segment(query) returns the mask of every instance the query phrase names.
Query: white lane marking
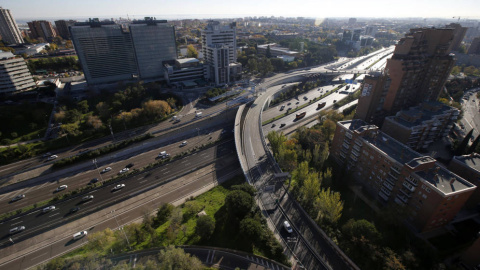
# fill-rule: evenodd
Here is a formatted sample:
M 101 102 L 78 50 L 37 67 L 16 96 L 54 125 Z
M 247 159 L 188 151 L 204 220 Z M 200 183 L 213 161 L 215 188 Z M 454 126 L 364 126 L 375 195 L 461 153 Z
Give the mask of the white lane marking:
M 60 212 L 58 212 L 54 214 L 49 216 L 50 217 L 52 217 L 60 214 Z
M 19 221 L 21 222 L 12 223 L 11 226 L 15 226 L 14 225 L 22 223 L 24 221 Z
M 170 172 L 171 171 L 167 171 L 162 174 L 166 174 Z
M 48 252 L 44 253 L 31 259 L 32 260 L 34 260 L 45 255 L 48 255 Z

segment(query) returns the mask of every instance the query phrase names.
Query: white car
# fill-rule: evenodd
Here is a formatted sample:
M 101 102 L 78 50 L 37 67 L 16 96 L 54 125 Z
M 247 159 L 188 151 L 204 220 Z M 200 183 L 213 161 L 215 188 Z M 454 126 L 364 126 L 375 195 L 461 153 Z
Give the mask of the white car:
M 15 227 L 11 229 L 10 228 L 9 234 L 13 234 L 18 233 L 24 230 L 25 230 L 25 226 L 17 226 L 19 227 Z
M 95 197 L 92 195 L 88 195 L 82 198 L 82 202 L 85 202 L 93 199 Z
M 104 168 L 101 172 L 101 173 L 105 173 L 111 171 L 112 170 L 111 167 L 108 167 Z
M 14 202 L 22 199 L 26 197 L 25 196 L 24 194 L 19 194 L 21 195 L 18 195 L 11 199 L 11 202 Z
M 116 191 L 121 189 L 125 187 L 125 184 L 119 184 L 115 186 L 112 190 L 112 191 Z
M 88 234 L 87 231 L 80 231 L 82 232 L 75 233 L 73 236 L 73 240 L 77 240 L 87 235 Z
M 48 160 L 46 161 L 50 161 L 55 159 L 59 157 L 56 155 L 52 155 L 46 159 Z
M 292 227 L 291 227 L 289 222 L 285 220 L 283 224 L 284 227 L 288 233 L 292 233 L 293 231 Z
M 49 206 L 47 207 L 46 207 L 42 209 L 42 213 L 45 213 L 55 210 L 55 206 Z
M 58 187 L 55 191 L 58 192 L 66 189 L 69 187 L 66 185 L 62 185 Z
M 123 174 L 129 171 L 129 168 L 124 168 L 118 172 L 120 173 L 118 174 Z
M 183 147 L 181 146 L 186 146 L 188 144 L 187 141 L 183 141 L 180 146 Z

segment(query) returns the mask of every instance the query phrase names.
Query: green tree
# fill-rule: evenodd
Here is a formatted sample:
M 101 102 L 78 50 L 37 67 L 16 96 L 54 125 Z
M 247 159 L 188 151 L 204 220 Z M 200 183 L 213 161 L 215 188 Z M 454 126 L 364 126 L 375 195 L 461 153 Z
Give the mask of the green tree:
M 454 75 L 458 75 L 461 71 L 460 67 L 458 66 L 454 66 L 452 69 L 451 74 Z
M 261 239 L 263 232 L 262 224 L 257 220 L 253 218 L 246 218 L 240 221 L 240 233 L 248 239 L 252 239 L 255 242 L 257 242 Z
M 243 219 L 251 210 L 254 204 L 253 197 L 247 193 L 241 190 L 234 190 L 227 195 L 225 199 L 225 205 L 228 212 L 231 218 L 235 218 L 239 220 Z
M 258 69 L 262 76 L 264 76 L 269 73 L 273 71 L 273 67 L 269 59 L 265 57 L 266 58 L 262 58 L 258 63 Z
M 317 172 L 310 172 L 305 180 L 304 185 L 302 186 L 300 191 L 304 204 L 308 206 L 307 208 L 311 210 L 311 206 L 313 206 L 314 202 L 320 191 L 321 182 L 320 180 Z
M 272 57 L 271 52 L 270 45 L 268 45 L 266 51 L 266 56 L 267 58 L 271 58 Z
M 230 188 L 233 190 L 241 190 L 253 196 L 256 194 L 256 190 L 254 186 L 248 184 L 248 183 L 244 183 L 239 185 L 234 185 Z
M 175 207 L 171 204 L 167 203 L 165 203 L 161 205 L 157 211 L 156 220 L 159 225 L 160 225 L 166 222 L 170 217 Z
M 326 221 L 330 224 L 334 224 L 338 222 L 342 214 L 344 203 L 341 199 L 339 192 L 333 192 L 328 188 L 326 189 L 322 189 L 315 203 L 318 211 L 317 218 L 318 221 Z
M 204 266 L 198 258 L 187 253 L 183 249 L 179 248 L 175 248 L 174 246 L 169 246 L 162 250 L 161 250 L 158 256 L 158 260 L 160 261 L 158 270 L 200 270 L 204 269 Z
M 197 58 L 198 56 L 198 52 L 192 44 L 188 44 L 190 45 L 187 45 L 187 57 L 192 58 Z
M 298 166 L 292 173 L 292 178 L 294 179 L 298 186 L 300 188 L 304 186 L 306 180 L 308 179 L 309 175 L 309 169 L 308 162 L 306 161 L 302 162 L 298 165 Z
M 89 111 L 89 107 L 88 102 L 87 100 L 83 100 L 79 102 L 78 101 L 77 106 L 78 110 L 84 114 L 88 113 Z
M 366 239 L 368 239 L 374 243 L 378 242 L 381 238 L 381 235 L 376 228 L 374 224 L 364 219 L 358 220 L 350 219 L 347 223 L 342 226 L 342 232 L 348 239 L 364 237 Z
M 254 58 L 250 58 L 248 61 L 248 65 L 247 65 L 249 70 L 252 72 L 256 72 L 258 69 L 258 63 L 256 59 Z
M 473 129 L 471 130 L 470 130 L 458 146 L 455 151 L 454 154 L 457 156 L 463 155 L 466 152 L 469 140 L 473 133 Z
M 202 240 L 208 240 L 211 236 L 213 233 L 215 229 L 215 223 L 214 219 L 210 216 L 206 215 L 201 215 L 197 220 L 196 226 L 195 228 L 196 234 L 200 236 Z

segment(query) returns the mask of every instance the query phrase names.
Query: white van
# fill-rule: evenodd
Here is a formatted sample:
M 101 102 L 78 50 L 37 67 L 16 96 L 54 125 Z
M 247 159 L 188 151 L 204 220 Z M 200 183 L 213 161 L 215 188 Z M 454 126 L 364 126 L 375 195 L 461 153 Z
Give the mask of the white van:
M 164 159 L 169 157 L 171 155 L 167 154 L 167 152 L 166 151 L 162 151 L 158 156 L 160 158 Z
M 82 232 L 75 233 L 73 236 L 73 240 L 77 240 L 87 235 L 88 234 L 87 231 L 80 231 Z

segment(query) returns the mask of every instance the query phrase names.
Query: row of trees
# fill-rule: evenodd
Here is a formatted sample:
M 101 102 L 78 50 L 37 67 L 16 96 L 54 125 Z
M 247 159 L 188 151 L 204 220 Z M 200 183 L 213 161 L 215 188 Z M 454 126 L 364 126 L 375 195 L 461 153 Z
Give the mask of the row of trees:
M 65 70 L 69 71 L 72 70 L 80 71 L 81 67 L 80 63 L 76 57 L 70 56 L 68 57 L 56 57 L 40 58 L 36 59 L 28 60 L 27 64 L 31 72 L 35 73 L 39 70 L 45 70 L 49 71 L 62 72 Z

